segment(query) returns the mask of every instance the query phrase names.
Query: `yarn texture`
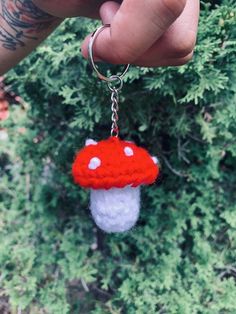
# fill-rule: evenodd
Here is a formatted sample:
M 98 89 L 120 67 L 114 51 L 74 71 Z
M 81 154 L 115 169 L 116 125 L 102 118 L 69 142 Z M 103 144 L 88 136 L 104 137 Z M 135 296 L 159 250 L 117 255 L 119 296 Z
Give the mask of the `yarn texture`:
M 111 137 L 97 143 L 92 140 L 87 140 L 87 146 L 78 152 L 72 167 L 72 172 L 75 183 L 83 187 L 95 189 L 109 189 L 114 187 L 121 188 L 128 186 L 136 187 L 143 184 L 150 184 L 154 183 L 159 173 L 159 167 L 155 159 L 152 158 L 147 151 L 131 142 L 123 141 L 116 137 Z
M 81 186 L 91 189 L 90 200 L 90 207 L 91 213 L 97 226 L 108 233 L 128 231 L 133 227 L 138 219 L 140 210 L 140 186 L 144 184 L 152 184 L 156 179 L 159 173 L 159 162 L 157 158 L 150 156 L 146 150 L 137 146 L 133 142 L 123 141 L 116 137 L 111 137 L 98 143 L 91 139 L 86 141 L 86 146 L 78 152 L 72 167 L 72 172 L 75 182 Z
M 135 225 L 137 221 L 139 216 L 140 206 L 140 187 L 133 188 L 128 186 L 122 189 L 120 188 L 112 188 L 109 190 L 102 189 L 98 190 L 91 189 L 90 208 L 93 217 L 96 224 L 104 231 L 108 233 L 120 232 L 124 232 L 129 230 Z

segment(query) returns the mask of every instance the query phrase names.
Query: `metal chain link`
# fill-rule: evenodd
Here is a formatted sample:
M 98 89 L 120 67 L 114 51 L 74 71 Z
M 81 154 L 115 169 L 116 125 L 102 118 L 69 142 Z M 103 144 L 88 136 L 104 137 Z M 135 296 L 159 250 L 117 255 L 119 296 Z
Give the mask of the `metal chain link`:
M 113 75 L 109 77 L 110 81 L 110 82 L 107 83 L 108 87 L 111 92 L 111 108 L 112 114 L 111 118 L 112 122 L 111 131 L 111 136 L 115 136 L 118 137 L 119 135 L 119 131 L 118 122 L 119 118 L 118 114 L 119 108 L 119 93 L 121 90 L 123 86 L 123 78 L 117 75 Z
M 115 136 L 118 137 L 119 135 L 119 131 L 118 122 L 119 118 L 118 114 L 119 108 L 119 95 L 117 89 L 114 87 L 113 87 L 111 95 L 111 108 L 112 114 L 111 118 L 112 122 L 111 131 L 111 136 Z

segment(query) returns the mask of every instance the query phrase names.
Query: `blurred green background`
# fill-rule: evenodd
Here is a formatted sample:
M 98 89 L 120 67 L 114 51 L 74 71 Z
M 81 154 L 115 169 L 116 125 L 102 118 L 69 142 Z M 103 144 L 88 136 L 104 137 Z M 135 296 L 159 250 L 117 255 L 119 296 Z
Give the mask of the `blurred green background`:
M 88 192 L 74 185 L 71 176 L 71 166 L 76 150 L 83 146 L 86 138 L 102 139 L 109 136 L 110 124 L 110 109 L 109 92 L 104 84 L 98 81 L 88 64 L 81 56 L 79 50 L 82 39 L 95 27 L 97 23 L 81 19 L 69 19 L 29 57 L 7 75 L 5 83 L 25 100 L 25 104 L 13 104 L 10 108 L 10 118 L 1 123 L 0 156 L 0 313 L 61 314 L 108 314 L 217 314 L 236 313 L 236 81 L 236 5 L 234 0 L 219 1 L 203 1 L 198 40 L 194 58 L 188 65 L 177 68 L 165 68 L 149 69 L 132 67 L 128 75 L 122 92 L 120 116 L 121 137 L 134 141 L 160 157 L 163 166 L 162 181 L 150 187 L 143 188 L 141 216 L 135 229 L 125 234 L 107 235 L 97 230 L 90 216 L 88 208 L 89 196 Z

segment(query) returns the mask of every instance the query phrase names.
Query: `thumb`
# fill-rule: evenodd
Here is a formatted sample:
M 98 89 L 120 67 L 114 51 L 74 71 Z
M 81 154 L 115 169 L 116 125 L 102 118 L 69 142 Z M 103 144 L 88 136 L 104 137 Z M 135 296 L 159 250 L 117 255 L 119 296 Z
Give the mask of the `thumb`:
M 111 24 L 112 21 L 116 13 L 119 9 L 120 6 L 121 5 L 116 2 L 112 1 L 108 1 L 104 3 L 103 3 L 100 8 L 99 13 L 103 24 Z M 88 58 L 88 49 L 89 41 L 91 37 L 91 34 L 87 36 L 86 37 L 82 44 L 81 49 L 82 55 L 86 58 Z M 94 44 L 94 57 L 95 61 L 101 61 L 101 57 L 100 59 L 98 55 L 96 55 L 96 41 Z

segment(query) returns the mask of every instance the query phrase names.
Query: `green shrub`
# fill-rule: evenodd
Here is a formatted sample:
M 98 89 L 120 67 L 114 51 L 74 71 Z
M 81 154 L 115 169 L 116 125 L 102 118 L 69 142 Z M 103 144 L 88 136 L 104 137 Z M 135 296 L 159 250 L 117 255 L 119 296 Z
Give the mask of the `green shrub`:
M 133 67 L 128 74 L 121 98 L 120 124 L 122 137 L 133 140 L 161 158 L 163 165 L 163 182 L 143 189 L 141 217 L 136 228 L 128 234 L 107 235 L 97 231 L 90 217 L 88 209 L 88 193 L 73 184 L 71 176 L 71 164 L 76 150 L 84 145 L 84 140 L 88 137 L 99 139 L 109 136 L 110 116 L 109 91 L 92 73 L 87 61 L 83 60 L 79 51 L 81 41 L 88 32 L 94 29 L 94 23 L 81 19 L 68 20 L 26 60 L 8 74 L 7 80 L 29 105 L 24 110 L 17 105 L 12 108 L 11 119 L 4 122 L 3 127 L 8 129 L 9 142 L 0 142 L 0 276 L 2 297 L 8 297 L 12 312 L 60 314 L 72 313 L 113 314 L 123 313 L 132 314 L 217 314 L 236 313 L 235 283 L 236 273 L 236 122 L 236 1 L 224 0 L 218 6 L 206 1 L 202 6 L 198 43 L 193 61 L 184 67 L 149 69 Z

